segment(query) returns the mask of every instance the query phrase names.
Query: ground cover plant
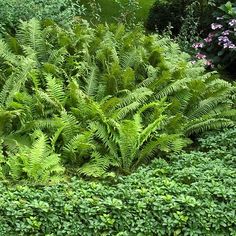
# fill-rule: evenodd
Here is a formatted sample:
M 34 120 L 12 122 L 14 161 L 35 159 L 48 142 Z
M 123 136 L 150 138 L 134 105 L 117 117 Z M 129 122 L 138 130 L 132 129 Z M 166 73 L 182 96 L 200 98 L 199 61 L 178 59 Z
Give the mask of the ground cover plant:
M 108 173 L 123 174 L 130 174 L 140 165 L 148 162 L 155 156 L 164 156 L 168 153 L 180 151 L 190 143 L 193 136 L 204 131 L 235 125 L 235 86 L 222 80 L 213 72 L 207 73 L 201 63 L 192 65 L 189 55 L 181 52 L 178 46 L 169 39 L 155 36 L 147 36 L 139 29 L 127 31 L 123 25 L 115 26 L 98 25 L 95 29 L 90 27 L 86 21 L 81 21 L 68 31 L 53 23 L 42 27 L 39 21 L 32 19 L 31 21 L 22 23 L 15 37 L 8 35 L 0 41 L 1 78 L 0 83 L 0 112 L 1 154 L 2 176 L 6 179 L 46 182 L 60 179 L 64 166 L 81 174 L 96 177 L 104 176 Z M 44 165 L 42 160 L 45 156 L 51 161 L 41 174 L 38 170 Z
M 188 153 L 175 154 L 167 161 L 158 158 L 150 166 L 140 168 L 130 176 L 120 177 L 110 182 L 90 181 L 90 182 L 75 178 L 69 182 L 51 186 L 23 186 L 19 185 L 12 187 L 1 184 L 0 191 L 1 195 L 0 206 L 0 230 L 3 235 L 112 235 L 189 235 L 225 235 L 234 236 L 236 231 L 235 207 L 236 203 L 236 164 L 235 153 L 236 128 L 231 129 L 206 135 L 199 140 L 199 149 Z

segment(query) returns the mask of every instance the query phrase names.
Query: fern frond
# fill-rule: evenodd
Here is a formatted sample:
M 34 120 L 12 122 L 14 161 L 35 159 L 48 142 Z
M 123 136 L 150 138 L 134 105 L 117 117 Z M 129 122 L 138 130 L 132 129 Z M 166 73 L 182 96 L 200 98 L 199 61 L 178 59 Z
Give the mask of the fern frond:
M 119 148 L 121 155 L 121 156 L 118 161 L 119 164 L 121 168 L 127 172 L 128 171 L 129 171 L 132 164 L 136 157 L 137 152 L 139 147 L 139 138 L 141 128 L 141 124 L 137 122 L 130 120 L 125 120 L 120 124 L 119 129 L 119 141 L 118 139 Z
M 184 133 L 188 136 L 195 133 L 201 133 L 205 131 L 217 129 L 231 127 L 235 125 L 235 124 L 232 120 L 224 118 L 211 118 L 207 119 L 200 119 L 189 122 L 186 126 L 184 130 Z
M 129 114 L 133 112 L 139 108 L 140 107 L 140 103 L 138 102 L 134 102 L 126 106 L 121 108 L 114 111 L 111 117 L 116 121 L 122 120 L 123 119 Z
M 94 144 L 92 140 L 92 133 L 88 131 L 81 134 L 78 134 L 71 139 L 63 148 L 63 156 L 68 157 L 70 162 L 77 161 L 78 163 L 78 159 L 85 157 L 87 157 L 91 154 L 93 150 L 96 150 L 96 146 Z
M 134 102 L 138 102 L 138 103 L 142 104 L 147 101 L 147 100 L 153 93 L 152 91 L 146 88 L 138 88 L 136 89 L 128 94 L 128 95 L 123 98 L 122 98 L 121 102 L 114 107 L 114 109 L 121 108 L 126 106 Z
M 143 145 L 138 155 L 137 161 L 133 163 L 132 169 L 135 169 L 143 163 L 147 162 L 152 158 L 155 156 L 156 152 L 158 149 L 158 141 L 156 140 L 150 140 L 150 141 Z
M 141 132 L 140 137 L 140 146 L 144 144 L 144 142 L 146 142 L 152 133 L 153 133 L 158 129 L 160 128 L 163 121 L 165 120 L 166 116 L 162 115 L 160 115 L 160 117 L 153 122 L 151 123 Z
M 37 19 L 33 18 L 28 22 L 22 22 L 17 33 L 17 37 L 21 45 L 24 46 L 24 47 L 26 51 L 27 47 L 31 49 L 32 49 L 31 53 L 33 52 L 38 59 L 40 60 L 44 60 L 45 56 L 46 54 L 47 56 L 47 51 L 45 43 L 45 39 L 44 39 L 42 30 L 41 29 L 40 23 Z M 30 56 L 31 55 L 26 52 L 25 50 L 26 53 L 27 54 Z
M 64 168 L 60 164 L 59 156 L 51 151 L 48 145 L 48 140 L 46 136 L 39 130 L 34 132 L 33 136 L 35 139 L 31 147 L 23 146 L 19 146 L 19 151 L 16 155 L 9 158 L 7 162 L 10 170 L 10 174 L 14 180 L 27 179 L 36 183 L 46 183 L 50 181 L 51 177 L 57 177 L 59 178 L 64 171 Z
M 189 82 L 193 80 L 197 80 L 190 77 L 189 78 L 185 78 L 180 80 L 177 80 L 172 83 L 171 83 L 158 91 L 155 95 L 156 99 L 158 99 L 172 95 L 173 93 L 181 90 L 186 87 Z
M 122 67 L 123 68 L 128 68 L 128 67 L 132 68 L 138 65 L 140 65 L 140 64 L 143 60 L 142 55 L 141 57 L 141 52 L 142 48 L 131 48 L 133 49 L 120 55 L 120 64 Z
M 60 83 L 56 79 L 51 77 L 52 76 L 47 76 L 46 78 L 47 84 L 47 88 L 46 90 L 50 98 L 56 103 L 57 103 L 57 106 L 61 107 L 61 110 L 64 110 L 64 105 L 66 100 L 66 96 L 63 87 L 64 86 Z
M 62 47 L 57 50 L 53 50 L 51 51 L 49 56 L 47 60 L 47 63 L 54 64 L 52 65 L 58 66 L 62 65 L 62 64 L 65 60 L 67 53 L 67 51 L 65 47 Z
M 80 126 L 76 118 L 72 114 L 68 114 L 64 112 L 61 115 L 60 119 L 59 117 L 58 120 L 59 122 L 63 122 L 61 123 L 64 128 L 63 129 L 62 134 L 64 142 L 64 143 L 68 143 L 72 138 L 80 132 Z
M 85 93 L 90 96 L 95 96 L 95 95 L 97 91 L 98 81 L 98 77 L 97 77 L 98 75 L 96 69 L 96 67 L 92 68 L 90 73 L 86 78 L 85 80 L 86 84 L 85 89 Z
M 0 58 L 5 60 L 5 64 L 6 63 L 12 66 L 16 66 L 18 62 L 18 59 L 16 55 L 12 52 L 11 51 L 9 46 L 1 39 L 0 40 Z
M 187 115 L 189 119 L 196 119 L 201 117 L 205 115 L 210 113 L 210 112 L 214 111 L 214 110 L 218 105 L 218 104 L 223 102 L 228 101 L 226 96 L 224 97 L 211 97 L 207 99 L 201 100 L 198 105 L 198 107 L 193 107 L 195 108 L 191 110 L 193 111 L 191 112 Z
M 79 169 L 79 173 L 83 175 L 95 177 L 95 178 L 100 177 L 107 173 L 108 169 L 114 162 L 113 158 L 112 157 L 107 155 L 103 156 L 99 153 L 97 152 L 93 152 L 91 156 L 91 160 L 87 163 L 86 163 Z
M 115 142 L 112 141 L 112 136 L 108 127 L 105 125 L 101 123 L 97 122 L 91 122 L 90 127 L 91 132 L 93 133 L 96 138 L 100 139 L 105 146 L 111 154 L 115 159 L 118 159 L 117 147 L 115 143 Z
M 166 133 L 159 135 L 157 138 L 157 142 L 160 150 L 164 152 L 179 152 L 185 147 L 189 144 L 191 143 L 189 139 L 183 137 L 179 134 L 164 134 Z

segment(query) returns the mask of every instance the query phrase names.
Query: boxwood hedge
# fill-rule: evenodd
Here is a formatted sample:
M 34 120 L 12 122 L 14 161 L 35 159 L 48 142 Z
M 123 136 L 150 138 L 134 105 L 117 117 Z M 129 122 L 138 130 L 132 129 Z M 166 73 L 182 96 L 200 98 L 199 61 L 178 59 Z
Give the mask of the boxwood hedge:
M 1 183 L 0 190 L 0 235 L 51 235 L 80 235 L 84 236 L 97 235 L 141 235 L 149 236 L 154 235 L 208 235 L 217 236 L 236 235 L 236 185 L 235 156 L 233 152 L 223 148 L 218 149 L 213 145 L 214 149 L 210 148 L 207 141 L 201 141 L 204 150 L 195 151 L 174 156 L 168 161 L 157 159 L 148 167 L 142 167 L 132 175 L 107 182 L 87 181 L 74 178 L 70 182 L 51 186 L 7 186 Z M 214 138 L 216 144 L 221 138 Z M 227 137 L 236 134 L 231 132 Z

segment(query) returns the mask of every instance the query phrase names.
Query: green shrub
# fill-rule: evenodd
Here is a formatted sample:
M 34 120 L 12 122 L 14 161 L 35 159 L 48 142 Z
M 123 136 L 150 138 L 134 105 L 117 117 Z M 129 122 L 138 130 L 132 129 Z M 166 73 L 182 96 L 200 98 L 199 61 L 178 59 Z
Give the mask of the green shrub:
M 35 136 L 32 147 L 24 146 L 20 146 L 19 151 L 14 155 L 10 155 L 5 164 L 4 160 L 3 163 L 9 167 L 9 173 L 13 180 L 17 181 L 21 179 L 27 179 L 32 182 L 38 184 L 44 184 L 49 181 L 54 183 L 62 180 L 61 175 L 65 169 L 60 166 L 60 162 L 59 155 L 55 153 L 53 153 L 52 149 L 48 145 L 46 136 L 41 132 L 35 131 L 33 135 Z M 8 174 L 8 173 L 5 173 L 5 177 Z
M 236 202 L 236 173 L 235 168 L 232 164 L 233 159 L 229 158 L 230 150 L 224 150 L 224 154 L 217 148 L 222 148 L 220 143 L 207 150 L 182 154 L 173 156 L 170 163 L 160 159 L 153 162 L 151 166 L 145 168 L 141 168 L 135 173 L 127 177 L 119 177 L 116 181 L 109 184 L 98 182 L 87 182 L 73 178 L 70 183 L 44 187 L 16 186 L 12 187 L 1 185 L 0 190 L 1 197 L 0 204 L 0 231 L 2 235 L 113 235 L 156 235 L 160 236 L 173 235 L 230 235 L 235 236 L 236 228 L 235 206 Z M 212 139 L 222 139 L 225 135 L 233 138 L 223 142 L 227 145 L 234 141 L 235 129 L 222 134 L 214 135 Z
M 67 25 L 75 16 L 83 14 L 84 8 L 80 5 L 79 0 L 75 2 L 71 0 L 49 0 L 51 1 L 43 0 L 0 0 L 0 7 L 1 10 L 0 15 L 0 29 L 2 28 L 13 29 L 19 24 L 20 20 L 29 20 L 34 17 L 40 20 L 51 19 L 56 21 L 57 23 Z
M 123 25 L 104 26 L 100 25 L 93 29 L 84 20 L 74 26 L 70 30 L 66 30 L 54 24 L 42 28 L 39 21 L 32 19 L 31 21 L 22 23 L 15 37 L 8 37 L 0 41 L 0 60 L 1 64 L 0 81 L 0 134 L 2 138 L 5 159 L 8 159 L 12 152 L 20 150 L 22 145 L 32 147 L 33 141 L 31 135 L 35 130 L 41 130 L 48 138 L 53 153 L 60 154 L 63 164 L 78 169 L 80 173 L 96 176 L 100 176 L 110 171 L 118 173 L 130 173 L 143 163 L 147 163 L 157 155 L 161 157 L 172 152 L 178 152 L 190 142 L 190 138 L 194 135 L 208 130 L 235 125 L 235 86 L 220 79 L 214 72 L 206 73 L 203 66 L 199 63 L 192 65 L 189 55 L 181 52 L 178 46 L 169 39 L 155 36 L 147 36 L 141 32 L 139 28 L 131 31 L 126 31 Z M 24 140 L 29 141 L 25 145 Z
M 79 0 L 84 5 L 86 9 L 86 13 L 84 17 L 90 22 L 96 22 L 94 23 L 100 22 L 105 23 L 105 22 L 109 23 L 113 23 L 122 22 L 127 24 L 130 26 L 135 26 L 133 25 L 141 22 L 143 23 L 147 20 L 149 10 L 155 0 Z

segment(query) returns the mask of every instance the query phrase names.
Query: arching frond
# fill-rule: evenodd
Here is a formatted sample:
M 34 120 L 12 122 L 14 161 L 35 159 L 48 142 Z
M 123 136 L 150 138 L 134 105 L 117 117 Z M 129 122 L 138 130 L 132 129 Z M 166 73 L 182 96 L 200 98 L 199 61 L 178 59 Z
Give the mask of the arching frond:
M 54 78 L 53 78 L 50 76 L 49 75 L 46 79 L 47 83 L 47 89 L 46 89 L 48 96 L 62 109 L 60 110 L 64 110 L 64 108 L 66 100 L 66 96 L 64 91 L 63 86 L 59 81 Z
M 184 128 L 184 133 L 188 136 L 194 133 L 201 133 L 205 131 L 212 130 L 216 130 L 220 128 L 225 128 L 234 126 L 236 124 L 231 120 L 223 118 L 210 118 L 208 119 L 203 119 L 195 120 L 187 124 L 185 130 Z
M 86 163 L 79 169 L 79 173 L 83 175 L 84 175 L 97 178 L 97 177 L 101 177 L 106 174 L 110 166 L 116 166 L 115 161 L 114 161 L 112 156 L 108 156 L 106 155 L 102 156 L 101 154 L 97 152 L 93 152 L 91 158 L 90 162 Z
M 47 48 L 46 50 L 45 40 L 43 36 L 43 33 L 41 29 L 40 22 L 34 18 L 27 22 L 22 22 L 17 33 L 17 37 L 24 50 L 26 54 L 30 56 L 30 53 L 34 53 L 36 57 L 40 60 L 43 60 L 47 54 Z M 31 48 L 29 49 L 32 49 L 27 54 L 27 49 Z
M 60 165 L 59 160 L 58 154 L 52 153 L 47 143 L 47 138 L 41 131 L 37 131 L 33 134 L 36 136 L 36 139 L 31 147 L 23 146 L 19 147 L 19 151 L 16 156 L 12 156 L 8 159 L 7 163 L 10 169 L 10 174 L 14 180 L 24 179 L 24 174 L 26 174 L 29 180 L 33 181 L 37 183 L 45 183 L 51 180 L 55 177 L 59 177 L 64 171 L 64 168 Z
M 11 51 L 9 47 L 6 42 L 4 42 L 1 38 L 0 41 L 0 59 L 4 59 L 5 63 L 13 66 L 16 66 L 18 62 L 18 59 L 16 55 L 12 52 Z

